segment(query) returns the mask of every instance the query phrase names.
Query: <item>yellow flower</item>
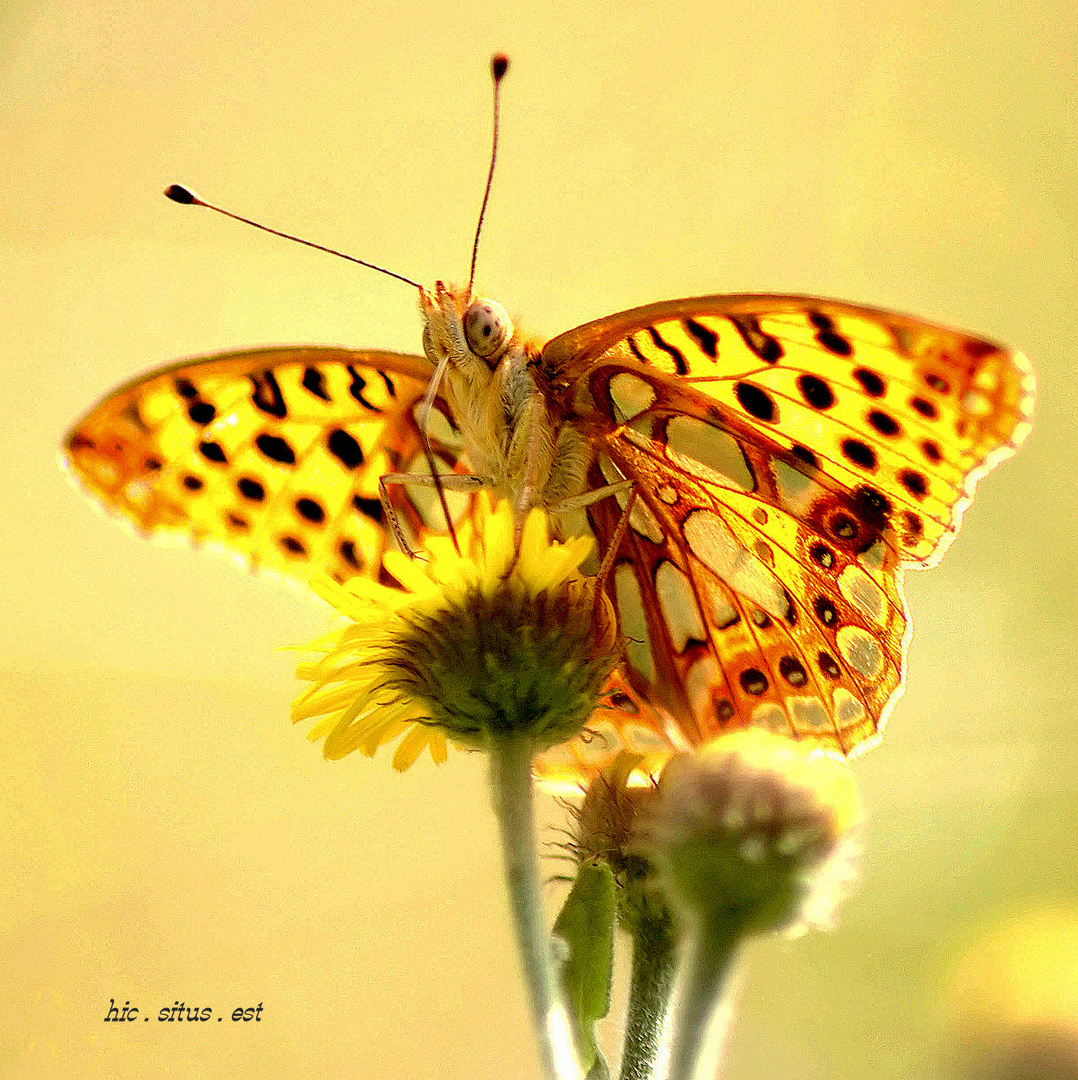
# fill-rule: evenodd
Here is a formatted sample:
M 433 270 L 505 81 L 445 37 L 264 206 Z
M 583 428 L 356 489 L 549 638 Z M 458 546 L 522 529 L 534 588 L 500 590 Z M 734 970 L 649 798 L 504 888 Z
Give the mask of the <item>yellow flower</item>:
M 513 514 L 507 501 L 493 507 L 484 493 L 477 501 L 475 514 L 458 529 L 459 554 L 448 536 L 431 536 L 424 542 L 422 562 L 396 552 L 386 552 L 383 569 L 400 585 L 396 589 L 358 576 L 342 586 L 325 578 L 315 584 L 316 591 L 351 622 L 311 645 L 322 658 L 299 666 L 297 675 L 313 684 L 292 706 L 293 721 L 318 718 L 308 738 L 325 738 L 324 754 L 333 760 L 358 749 L 367 754 L 403 734 L 392 761 L 395 768 L 404 770 L 428 747 L 435 762 L 445 761 L 447 740 L 481 749 L 491 734 L 527 733 L 538 752 L 574 736 L 586 722 L 616 661 L 614 621 L 608 603 L 577 570 L 593 547 L 590 538 L 551 541 L 545 512 L 533 509 L 524 521 L 518 542 Z

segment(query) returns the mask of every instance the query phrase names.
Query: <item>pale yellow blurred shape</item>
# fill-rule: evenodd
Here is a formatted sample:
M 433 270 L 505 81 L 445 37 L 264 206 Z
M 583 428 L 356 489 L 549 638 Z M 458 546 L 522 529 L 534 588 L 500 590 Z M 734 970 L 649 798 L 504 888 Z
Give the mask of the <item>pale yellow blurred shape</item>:
M 1048 907 L 1024 911 L 994 928 L 978 940 L 953 969 L 948 989 L 949 1007 L 953 1026 L 958 1034 L 967 1035 L 982 1027 L 1052 1026 L 1078 1035 L 1078 907 Z
M 954 966 L 948 989 L 949 1032 L 948 1063 L 959 1080 L 1078 1080 L 1078 907 L 1035 907 L 1015 915 L 982 934 Z

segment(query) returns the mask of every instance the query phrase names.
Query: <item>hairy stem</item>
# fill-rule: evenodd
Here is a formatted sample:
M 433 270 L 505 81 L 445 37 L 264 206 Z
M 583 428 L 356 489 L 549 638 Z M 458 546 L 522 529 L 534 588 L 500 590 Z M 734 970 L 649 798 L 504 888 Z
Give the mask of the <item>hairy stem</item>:
M 516 735 L 500 736 L 491 735 L 489 742 L 492 793 L 495 812 L 499 822 L 508 892 L 518 945 L 530 997 L 534 1022 L 547 1075 L 554 1080 L 580 1080 L 583 1074 L 575 1044 L 570 1020 L 556 974 L 542 897 L 534 819 L 534 803 L 531 769 L 534 746 L 529 738 Z
M 663 1027 L 676 969 L 676 936 L 668 912 L 664 911 L 639 913 L 635 919 L 632 934 L 633 947 L 630 992 L 620 1073 L 620 1080 L 651 1080 L 657 1064 Z
M 740 925 L 715 919 L 696 926 L 684 941 L 685 951 L 677 974 L 669 1022 L 664 1033 L 658 1080 L 715 1080 L 719 1075 L 732 1013 L 732 986 L 735 961 L 742 934 Z

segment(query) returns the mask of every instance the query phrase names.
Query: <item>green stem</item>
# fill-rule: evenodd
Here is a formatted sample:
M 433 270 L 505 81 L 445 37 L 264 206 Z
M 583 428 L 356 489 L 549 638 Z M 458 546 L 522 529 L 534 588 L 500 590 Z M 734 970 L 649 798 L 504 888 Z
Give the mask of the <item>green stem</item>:
M 732 1016 L 732 974 L 742 931 L 739 925 L 716 920 L 696 928 L 685 938 L 686 951 L 678 972 L 669 1024 L 664 1035 L 664 1060 L 658 1075 L 663 1080 L 715 1080 L 719 1076 L 726 1039 Z
M 569 1016 L 555 970 L 543 903 L 535 832 L 531 768 L 534 748 L 531 740 L 520 735 L 492 736 L 489 740 L 492 794 L 501 834 L 506 879 L 519 950 L 530 995 L 534 1022 L 547 1075 L 555 1080 L 580 1080 L 583 1074 L 575 1045 Z
M 676 938 L 669 914 L 664 910 L 654 913 L 637 913 L 632 932 L 633 947 L 630 992 L 620 1073 L 620 1080 L 649 1080 L 653 1076 L 658 1057 L 664 1020 L 676 969 Z

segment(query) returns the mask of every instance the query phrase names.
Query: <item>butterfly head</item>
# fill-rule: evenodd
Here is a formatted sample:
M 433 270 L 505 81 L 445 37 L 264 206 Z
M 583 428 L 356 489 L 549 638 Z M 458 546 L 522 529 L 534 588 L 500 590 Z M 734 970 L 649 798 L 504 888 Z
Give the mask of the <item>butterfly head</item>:
M 425 324 L 423 339 L 425 353 L 436 366 L 449 363 L 465 374 L 477 370 L 477 364 L 493 371 L 513 344 L 515 332 L 510 318 L 503 306 L 493 300 L 477 297 L 468 290 L 437 282 L 433 295 L 425 289 L 420 292 L 421 308 Z

